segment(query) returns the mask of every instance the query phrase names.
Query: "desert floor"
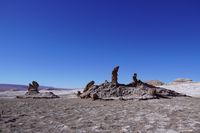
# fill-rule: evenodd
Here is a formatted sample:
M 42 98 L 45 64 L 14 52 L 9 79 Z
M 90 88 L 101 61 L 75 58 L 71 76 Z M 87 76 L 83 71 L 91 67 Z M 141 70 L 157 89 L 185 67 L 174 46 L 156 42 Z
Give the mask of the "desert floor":
M 109 132 L 118 133 L 126 132 L 151 133 L 174 133 L 178 132 L 187 133 L 191 132 L 196 133 L 200 133 L 200 98 L 182 97 L 177 97 L 170 99 L 159 99 L 144 101 L 122 101 L 118 100 L 112 101 L 100 101 L 102 100 L 93 101 L 89 99 L 82 100 L 78 98 L 74 98 L 68 95 L 65 95 L 58 99 L 23 99 L 1 98 L 0 101 L 0 132 L 3 133 L 68 133 L 72 132 L 79 133 L 89 132 L 111 133 Z

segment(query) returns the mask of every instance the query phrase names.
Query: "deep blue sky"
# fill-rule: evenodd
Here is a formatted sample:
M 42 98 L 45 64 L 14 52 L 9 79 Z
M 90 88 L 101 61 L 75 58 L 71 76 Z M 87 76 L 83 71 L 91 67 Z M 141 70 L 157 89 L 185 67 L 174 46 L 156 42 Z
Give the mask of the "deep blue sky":
M 27 84 L 31 81 L 36 79 L 40 84 L 61 87 L 83 87 L 89 80 L 94 80 L 98 83 L 111 79 L 111 72 L 114 66 L 120 65 L 119 76 L 119 82 L 127 83 L 131 82 L 133 73 L 137 72 L 140 79 L 144 80 L 157 79 L 167 82 L 179 77 L 187 77 L 197 81 L 200 80 L 200 20 L 200 0 L 117 0 L 0 0 L 0 83 L 6 83 Z

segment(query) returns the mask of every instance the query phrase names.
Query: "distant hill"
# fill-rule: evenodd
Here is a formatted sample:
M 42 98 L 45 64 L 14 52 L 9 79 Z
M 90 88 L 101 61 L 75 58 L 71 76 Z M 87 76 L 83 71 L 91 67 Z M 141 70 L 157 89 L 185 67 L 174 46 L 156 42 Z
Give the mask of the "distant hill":
M 0 91 L 21 91 L 19 90 L 23 91 L 21 90 L 27 90 L 28 88 L 28 86 L 27 85 L 23 85 L 11 84 L 0 84 Z M 65 90 L 65 88 L 58 88 L 45 86 L 41 86 L 40 85 L 39 90 Z
M 0 91 L 13 90 L 13 91 L 22 90 L 27 90 L 27 87 L 29 86 L 23 85 L 9 84 L 0 84 Z

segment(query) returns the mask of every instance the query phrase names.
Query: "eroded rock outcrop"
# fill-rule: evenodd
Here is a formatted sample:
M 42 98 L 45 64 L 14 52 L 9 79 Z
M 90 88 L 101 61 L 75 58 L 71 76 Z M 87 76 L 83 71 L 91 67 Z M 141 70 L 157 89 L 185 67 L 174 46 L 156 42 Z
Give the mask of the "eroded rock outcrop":
M 138 83 L 137 77 L 137 73 L 134 73 L 133 78 L 133 87 L 137 87 Z
M 83 92 L 87 92 L 95 83 L 95 81 L 90 81 L 86 86 L 83 91 Z
M 28 90 L 29 91 L 25 94 L 30 95 L 39 93 L 38 86 L 39 88 L 39 84 L 35 81 L 31 81 L 33 82 L 29 84 Z
M 56 95 L 52 92 L 46 92 L 40 93 L 38 89 L 39 88 L 39 84 L 35 81 L 31 81 L 33 82 L 29 84 L 28 88 L 28 92 L 25 93 L 25 95 L 19 96 L 15 97 L 17 98 L 24 99 L 30 98 L 35 99 L 47 99 L 58 98 L 60 97 Z
M 118 84 L 118 74 L 119 66 L 118 66 L 114 68 L 112 72 L 112 84 L 113 86 L 117 86 Z
M 119 67 L 118 66 L 114 68 L 112 72 L 112 80 L 113 81 L 109 82 L 107 80 L 103 83 L 99 85 L 95 85 L 94 82 L 89 82 L 86 86 L 86 87 L 79 97 L 82 98 L 91 98 L 94 100 L 100 99 L 103 100 L 112 100 L 116 99 L 125 100 L 131 100 L 135 99 L 144 100 L 150 99 L 165 98 L 180 96 L 186 96 L 186 95 L 167 89 L 158 87 L 145 83 L 140 80 L 138 80 L 136 72 L 133 76 L 133 82 L 129 84 L 122 84 L 118 83 L 118 77 L 117 79 Z

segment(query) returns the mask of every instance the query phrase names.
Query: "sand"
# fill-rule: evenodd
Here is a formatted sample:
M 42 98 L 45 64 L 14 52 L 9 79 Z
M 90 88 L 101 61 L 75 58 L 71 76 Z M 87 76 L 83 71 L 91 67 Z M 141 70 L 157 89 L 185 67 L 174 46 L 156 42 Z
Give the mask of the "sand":
M 1 92 L 0 93 L 0 98 L 15 98 L 17 96 L 24 96 L 27 91 L 3 91 Z M 69 90 L 65 89 L 67 90 L 40 90 L 41 93 L 49 92 L 53 92 L 53 93 L 62 97 L 64 95 L 69 94 L 73 94 L 77 92 L 78 91 L 82 91 L 82 89 L 75 89 Z
M 200 97 L 200 82 L 193 82 L 191 83 L 185 83 L 173 84 L 169 84 L 161 86 L 162 87 L 164 88 L 173 90 L 180 93 L 186 94 L 193 97 Z
M 118 100 L 110 101 L 102 101 L 100 100 L 94 101 L 87 99 L 82 100 L 78 98 L 75 98 L 71 95 L 65 95 L 58 99 L 22 99 L 0 98 L 0 133 L 71 133 L 86 133 L 90 132 L 109 133 L 127 133 L 131 132 L 136 133 L 172 133 L 181 132 L 190 133 L 188 132 L 196 133 L 200 132 L 200 98 L 181 97 L 177 97 L 170 99 L 158 99 L 143 101 L 134 100 L 128 101 L 122 101 Z

